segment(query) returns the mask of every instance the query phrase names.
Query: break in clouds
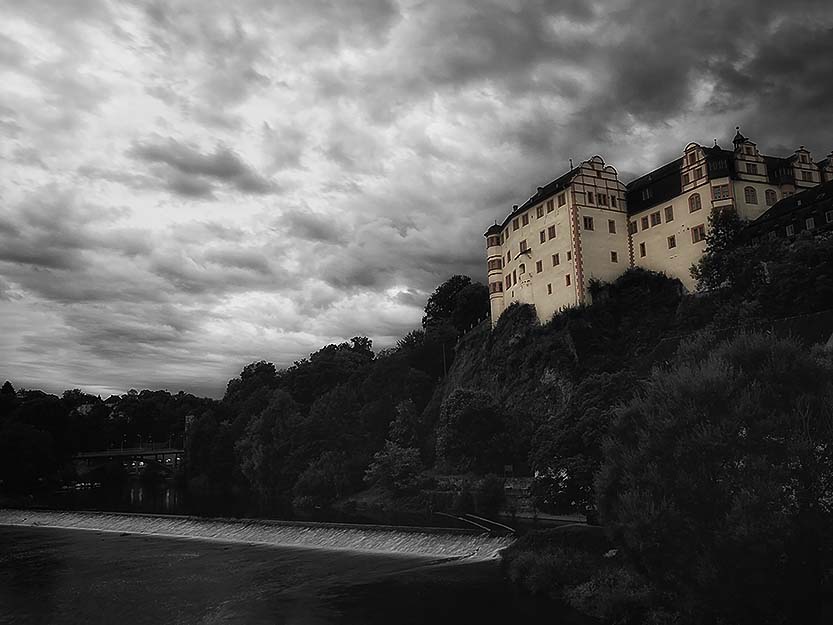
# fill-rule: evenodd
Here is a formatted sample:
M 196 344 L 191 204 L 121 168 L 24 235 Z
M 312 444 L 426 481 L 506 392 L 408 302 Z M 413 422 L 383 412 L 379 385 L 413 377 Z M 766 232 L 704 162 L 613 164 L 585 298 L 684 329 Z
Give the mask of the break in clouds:
M 422 305 L 433 288 L 454 272 L 485 280 L 482 231 L 569 165 L 599 153 L 628 179 L 679 154 L 688 141 L 728 143 L 737 124 L 769 154 L 787 154 L 804 143 L 820 158 L 833 149 L 833 6 L 824 0 L 718 2 L 681 0 L 432 2 L 371 0 L 357 1 L 136 2 L 7 0 L 0 9 L 0 163 L 0 325 L 1 379 L 54 391 L 75 387 L 104 394 L 146 387 L 220 395 L 227 380 L 252 360 L 267 359 L 284 366 L 327 343 L 367 334 L 379 348 L 389 345 L 420 322 Z

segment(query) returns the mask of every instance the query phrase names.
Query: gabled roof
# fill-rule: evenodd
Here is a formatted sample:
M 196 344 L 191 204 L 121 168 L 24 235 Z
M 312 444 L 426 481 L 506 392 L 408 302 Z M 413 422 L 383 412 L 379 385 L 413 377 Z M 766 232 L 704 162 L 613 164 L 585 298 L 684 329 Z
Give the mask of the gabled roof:
M 537 192 L 526 201 L 511 212 L 504 220 L 500 226 L 501 230 L 516 216 L 522 213 L 531 207 L 536 205 L 554 196 L 566 188 L 569 184 L 574 176 L 579 172 L 580 166 L 574 168 L 542 187 L 539 187 Z

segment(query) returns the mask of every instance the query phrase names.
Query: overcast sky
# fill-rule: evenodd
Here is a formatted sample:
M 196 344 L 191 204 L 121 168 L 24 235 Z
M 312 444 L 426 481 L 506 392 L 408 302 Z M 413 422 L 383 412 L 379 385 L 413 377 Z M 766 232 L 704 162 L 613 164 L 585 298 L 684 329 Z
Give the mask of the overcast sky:
M 833 2 L 820 1 L 566 0 L 561 2 L 361 0 L 132 0 L 3 0 L 0 11 L 0 380 L 54 392 L 77 387 L 103 395 L 135 388 L 164 388 L 217 396 L 245 364 L 263 358 L 284 366 L 327 343 L 365 334 L 383 348 L 419 324 L 425 299 L 437 284 L 456 272 L 484 281 L 484 229 L 569 166 L 598 153 L 627 180 L 678 155 L 689 141 L 730 145 L 736 124 L 767 153 L 787 155 L 803 143 L 821 160 L 833 147 Z

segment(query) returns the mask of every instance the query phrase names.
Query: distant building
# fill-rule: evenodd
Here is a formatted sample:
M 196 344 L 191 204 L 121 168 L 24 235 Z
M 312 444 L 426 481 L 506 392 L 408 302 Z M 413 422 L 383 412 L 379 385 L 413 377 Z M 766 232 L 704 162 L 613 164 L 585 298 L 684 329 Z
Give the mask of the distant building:
M 539 320 L 548 320 L 557 310 L 589 301 L 589 280 L 611 281 L 630 267 L 642 267 L 678 278 L 690 291 L 696 287 L 688 269 L 703 255 L 710 211 L 716 208 L 734 207 L 742 219 L 750 222 L 764 216 L 770 208 L 797 193 L 833 180 L 833 152 L 817 164 L 803 145 L 787 158 L 767 156 L 737 130 L 731 150 L 688 143 L 681 157 L 624 185 L 619 179 L 617 171 L 597 155 L 544 186 L 520 206 L 516 205 L 503 222 L 486 230 L 488 281 L 493 325 L 506 307 L 515 302 L 534 304 Z
M 759 240 L 765 238 L 791 238 L 805 231 L 816 232 L 833 232 L 833 179 L 781 200 L 768 209 L 765 213 L 748 225 L 744 232 L 745 238 L 753 240 Z

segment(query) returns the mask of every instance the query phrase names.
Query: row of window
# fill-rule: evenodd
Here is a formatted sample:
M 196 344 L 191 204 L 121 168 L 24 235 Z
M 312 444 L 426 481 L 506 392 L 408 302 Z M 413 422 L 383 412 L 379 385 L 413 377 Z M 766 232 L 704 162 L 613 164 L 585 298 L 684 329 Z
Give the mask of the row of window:
M 600 193 L 596 193 L 588 191 L 586 195 L 587 200 L 587 204 L 595 204 L 602 206 L 618 207 L 618 201 L 616 195 L 609 195 Z M 593 200 L 595 195 L 595 201 Z
M 692 243 L 695 244 L 705 240 L 706 236 L 705 225 L 701 224 L 691 228 L 691 233 Z M 673 249 L 677 247 L 677 242 L 676 235 L 671 235 L 667 237 L 667 245 L 668 249 Z M 645 257 L 647 253 L 647 246 L 645 242 L 641 242 L 639 245 L 639 253 L 640 257 Z
M 683 174 L 683 185 L 687 185 L 693 180 L 698 180 L 703 177 L 703 171 L 701 167 L 697 167 L 694 171 L 694 175 L 693 179 L 691 177 L 689 173 Z
M 594 231 L 594 218 L 590 216 L 583 216 L 583 226 L 585 230 Z M 608 220 L 608 232 L 611 234 L 616 234 L 616 225 L 615 220 Z
M 805 230 L 812 230 L 816 227 L 815 218 L 811 216 L 805 219 Z M 833 223 L 833 210 L 825 212 L 825 222 L 829 224 Z M 790 224 L 786 226 L 786 232 L 787 236 L 793 236 L 795 233 L 795 228 L 794 224 Z
M 506 285 L 504 289 L 504 283 L 498 282 L 490 283 L 489 287 L 490 293 L 498 293 L 511 288 L 513 281 L 513 275 L 508 275 L 506 278 Z M 565 282 L 565 286 L 569 287 L 572 283 L 571 274 L 565 274 L 564 278 Z M 547 289 L 548 295 L 552 295 L 553 293 L 552 283 L 547 283 Z M 517 285 L 517 280 L 513 283 Z
M 558 195 L 555 200 L 550 199 L 536 208 L 536 218 L 543 218 L 545 213 L 552 213 L 555 209 L 556 200 L 559 208 L 566 204 L 566 192 Z M 516 232 L 520 227 L 528 225 L 530 220 L 529 213 L 524 214 L 512 220 L 512 230 Z M 501 233 L 500 238 L 501 245 L 505 240 L 509 238 L 508 230 Z

